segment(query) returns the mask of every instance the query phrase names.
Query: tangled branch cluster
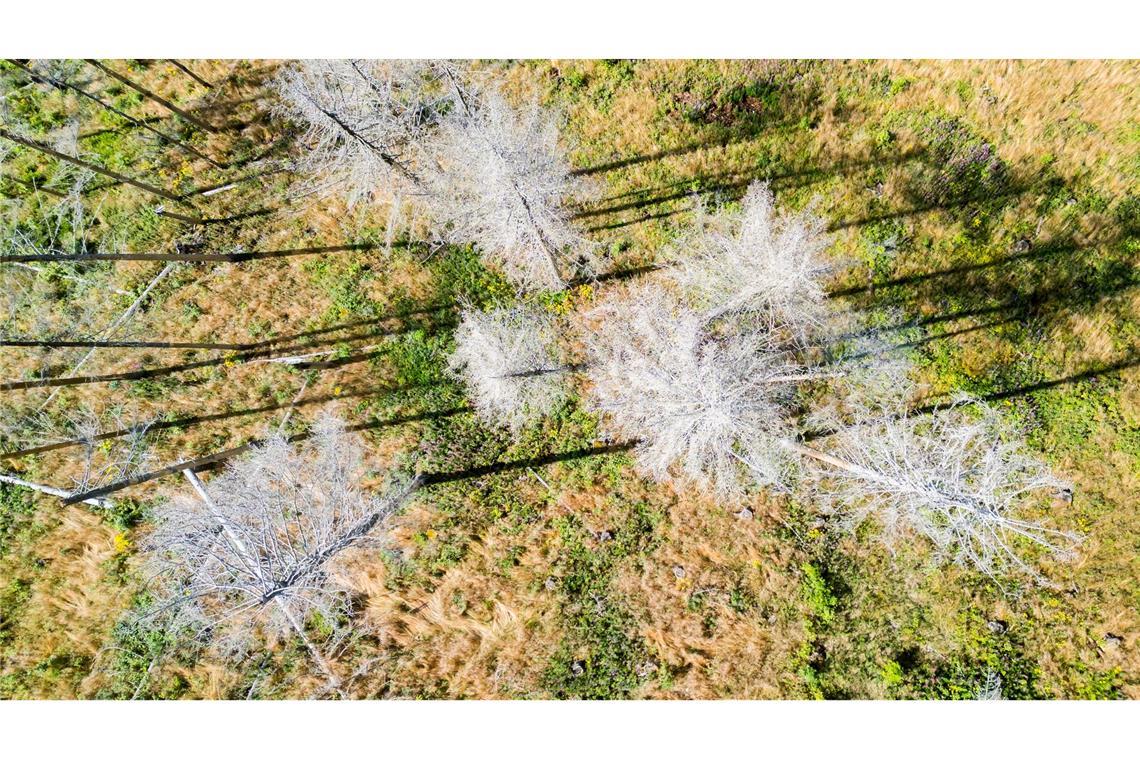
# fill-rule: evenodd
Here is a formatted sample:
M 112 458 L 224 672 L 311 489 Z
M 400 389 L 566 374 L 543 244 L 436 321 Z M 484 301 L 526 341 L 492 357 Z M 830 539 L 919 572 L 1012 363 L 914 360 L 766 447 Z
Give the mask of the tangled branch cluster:
M 789 431 L 785 418 L 793 386 L 780 380 L 798 370 L 760 336 L 746 332 L 715 336 L 709 333 L 701 316 L 681 305 L 665 290 L 650 283 L 600 305 L 587 317 L 593 326 L 586 336 L 592 404 L 604 416 L 610 435 L 639 441 L 636 452 L 640 465 L 657 479 L 666 479 L 675 465 L 690 479 L 726 494 L 739 493 L 744 484 L 741 475 L 742 466 L 762 485 L 783 484 L 788 461 L 777 441 Z
M 789 328 L 800 338 L 822 323 L 827 296 L 821 280 L 833 267 L 822 254 L 829 244 L 822 219 L 810 213 L 777 213 L 771 189 L 764 183 L 753 183 L 742 200 L 739 211 L 722 211 L 714 214 L 700 213 L 696 221 L 670 250 L 668 275 L 710 321 L 728 315 L 737 316 L 756 315 L 769 330 Z
M 593 271 L 592 245 L 569 221 L 568 203 L 586 188 L 574 175 L 560 146 L 557 121 L 534 101 L 517 110 L 494 88 L 475 85 L 469 73 L 448 61 L 300 61 L 278 80 L 282 114 L 306 126 L 300 142 L 308 147 L 298 166 L 316 191 L 343 190 L 351 202 L 372 197 L 375 192 L 417 197 L 433 221 L 436 234 L 449 243 L 475 244 L 486 259 L 524 289 L 560 289 L 571 274 Z
M 382 190 L 397 194 L 422 191 L 421 171 L 433 159 L 432 134 L 448 99 L 439 64 L 413 60 L 352 60 L 307 60 L 285 69 L 275 86 L 280 96 L 279 114 L 306 126 L 300 140 L 307 149 L 300 158 L 298 169 L 310 179 L 309 192 L 343 191 L 352 203 L 370 198 Z
M 566 398 L 568 392 L 564 368 L 558 360 L 557 341 L 553 319 L 548 314 L 533 308 L 517 307 L 485 312 L 470 308 L 465 310 L 455 333 L 456 348 L 449 360 L 450 369 L 467 383 L 476 410 L 483 419 L 493 424 L 503 424 L 516 432 L 529 422 L 548 414 Z
M 159 507 L 148 546 L 156 574 L 167 592 L 164 608 L 212 633 L 227 631 L 246 635 L 257 620 L 272 633 L 302 633 L 303 621 L 316 614 L 327 625 L 335 625 L 348 608 L 348 591 L 336 581 L 336 568 L 350 550 L 379 540 L 374 531 L 401 503 L 411 488 L 395 489 L 383 498 L 371 495 L 361 487 L 361 448 L 335 417 L 326 416 L 317 421 L 311 440 L 296 450 L 279 435 L 256 449 L 252 455 L 234 462 L 201 493 L 185 492 Z
M 591 243 L 571 225 L 567 209 L 568 200 L 582 191 L 558 145 L 559 131 L 553 118 L 534 101 L 515 111 L 498 92 L 457 92 L 454 116 L 443 123 L 440 168 L 433 180 L 433 209 L 445 236 L 452 242 L 474 242 L 489 261 L 502 268 L 509 278 L 529 288 L 559 290 L 565 285 L 564 272 L 591 268 Z
M 963 400 L 948 410 L 919 417 L 886 415 L 864 425 L 850 427 L 837 436 L 833 453 L 851 466 L 829 469 L 820 476 L 836 484 L 833 494 L 850 520 L 856 523 L 874 514 L 891 535 L 905 528 L 927 537 L 942 555 L 992 575 L 1011 569 L 1034 574 L 1017 549 L 1030 543 L 1060 558 L 1070 557 L 1078 536 L 1015 517 L 1019 510 L 1035 499 L 1043 502 L 1071 487 L 1050 472 L 1046 465 L 1028 453 L 1023 442 L 991 406 Z

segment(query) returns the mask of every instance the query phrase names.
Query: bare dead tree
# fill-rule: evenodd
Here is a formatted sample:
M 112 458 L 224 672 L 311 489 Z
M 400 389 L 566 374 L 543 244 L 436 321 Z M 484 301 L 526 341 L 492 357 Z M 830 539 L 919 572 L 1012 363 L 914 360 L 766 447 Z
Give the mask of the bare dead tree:
M 83 440 L 83 469 L 75 484 L 74 493 L 88 491 L 125 478 L 129 478 L 145 470 L 154 460 L 147 436 L 150 424 L 131 425 L 126 435 L 109 439 L 103 434 L 109 430 L 118 430 L 126 426 L 124 409 L 113 406 L 100 415 L 87 408 L 65 412 L 64 437 Z
M 358 440 L 345 434 L 343 424 L 330 414 L 317 421 L 312 439 L 296 451 L 279 435 L 228 466 L 223 474 L 205 485 L 187 469 L 194 493 L 183 493 L 158 508 L 155 518 L 156 525 L 147 545 L 156 578 L 164 590 L 164 598 L 150 614 L 170 614 L 191 622 L 227 649 L 261 631 L 300 638 L 330 682 L 340 680 L 305 630 L 306 622 L 318 617 L 324 625 L 336 628 L 351 609 L 348 590 L 337 581 L 337 568 L 351 550 L 383 542 L 377 531 L 416 489 L 418 479 L 395 486 L 383 497 L 372 496 L 361 487 L 362 454 Z
M 442 127 L 439 167 L 431 177 L 433 213 L 442 236 L 453 243 L 475 243 L 486 260 L 501 268 L 512 281 L 527 289 L 562 289 L 571 273 L 590 273 L 596 268 L 592 244 L 572 226 L 566 206 L 587 188 L 583 181 L 574 176 L 559 141 L 557 120 L 533 101 L 519 109 L 512 108 L 498 91 L 469 88 L 452 76 L 454 108 Z
M 67 197 L 58 202 L 35 199 L 28 202 L 39 205 L 10 223 L 0 236 L 0 311 L 4 332 L 17 331 L 26 335 L 47 336 L 66 339 L 81 331 L 109 335 L 123 328 L 155 286 L 168 272 L 153 280 L 127 311 L 116 318 L 107 308 L 109 294 L 132 295 L 115 287 L 112 267 L 90 263 L 88 231 L 92 214 L 78 198 L 83 183 L 89 176 L 81 172 Z M 38 263 L 42 257 L 51 258 L 67 250 L 69 259 L 50 266 Z M 51 363 L 45 355 L 36 370 L 42 380 Z M 70 359 L 77 371 L 90 357 L 91 351 L 86 356 Z M 71 351 L 52 355 L 52 361 L 67 361 Z M 115 245 L 115 241 L 105 234 L 99 244 Z
M 825 466 L 820 477 L 833 488 L 827 493 L 850 526 L 873 516 L 884 525 L 888 538 L 904 532 L 921 535 L 931 541 L 939 555 L 992 576 L 1013 570 L 1040 577 L 1023 555 L 1032 546 L 1062 560 L 1070 557 L 1080 537 L 1019 516 L 1034 503 L 1070 490 L 1070 486 L 1050 472 L 1046 465 L 1028 453 L 1024 443 L 995 410 L 984 403 L 962 399 L 949 409 L 922 416 L 888 415 L 848 428 L 834 438 L 833 449 L 823 452 L 793 443 L 787 447 Z
M 110 337 L 114 335 L 130 321 L 134 315 L 147 300 L 154 289 L 169 275 L 177 268 L 178 264 L 171 262 L 166 265 L 147 285 L 127 309 L 116 317 L 100 334 L 104 337 Z M 90 348 L 72 367 L 69 373 L 74 374 L 95 354 L 97 348 Z M 60 391 L 57 386 L 39 408 L 40 412 L 47 407 Z
M 588 368 L 592 406 L 604 415 L 609 434 L 640 441 L 635 451 L 641 467 L 657 478 L 669 478 L 678 468 L 685 477 L 725 494 L 738 493 L 749 480 L 780 487 L 787 482 L 789 459 L 780 441 L 790 434 L 789 408 L 795 384 L 811 379 L 811 374 L 793 363 L 760 334 L 733 332 L 717 336 L 706 331 L 704 317 L 678 303 L 670 293 L 655 285 L 643 285 L 600 305 L 588 317 L 584 337 L 590 361 Z
M 773 195 L 767 184 L 757 182 L 750 185 L 738 211 L 723 210 L 711 214 L 701 211 L 694 223 L 671 248 L 667 256 L 670 263 L 666 276 L 675 281 L 707 319 L 712 320 L 727 316 L 757 315 L 768 329 L 788 328 L 798 338 L 823 321 L 827 297 L 821 278 L 833 268 L 822 252 L 829 245 L 823 220 L 810 213 L 777 212 Z
M 568 396 L 565 372 L 571 368 L 561 362 L 554 322 L 550 314 L 534 308 L 514 307 L 485 312 L 470 308 L 464 310 L 455 334 L 456 349 L 449 361 L 450 370 L 467 383 L 477 414 L 492 424 L 503 424 L 516 432 L 528 423 L 549 413 Z
M 279 114 L 304 126 L 300 141 L 305 147 L 297 168 L 310 179 L 302 186 L 305 193 L 345 192 L 350 202 L 373 198 L 377 192 L 387 192 L 394 198 L 423 192 L 422 168 L 434 152 L 430 145 L 447 91 L 440 81 L 439 64 L 423 61 L 385 60 L 304 60 L 291 65 L 278 77 L 275 87 L 280 96 Z

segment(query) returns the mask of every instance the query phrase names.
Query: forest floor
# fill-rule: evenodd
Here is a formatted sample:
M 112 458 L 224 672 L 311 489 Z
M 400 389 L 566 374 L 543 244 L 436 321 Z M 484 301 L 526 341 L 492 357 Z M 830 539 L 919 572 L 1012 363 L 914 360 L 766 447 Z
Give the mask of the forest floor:
M 915 365 L 925 404 L 965 391 L 990 400 L 1025 430 L 1033 449 L 1076 487 L 1044 517 L 1085 537 L 1074 562 L 1043 564 L 1046 584 L 941 566 L 922 540 L 886 540 L 875 524 L 846 533 L 814 504 L 760 492 L 734 504 L 640 477 L 629 454 L 601 442 L 596 419 L 575 400 L 516 439 L 479 421 L 466 406 L 463 389 L 445 370 L 458 304 L 509 302 L 514 290 L 470 250 L 432 250 L 401 238 L 388 245 L 384 209 L 292 195 L 289 172 L 266 173 L 223 193 L 189 196 L 195 214 L 219 221 L 191 226 L 152 211 L 156 201 L 119 184 L 89 192 L 84 203 L 128 251 L 242 254 L 246 260 L 176 264 L 117 338 L 258 345 L 247 349 L 102 349 L 84 363 L 81 375 L 138 374 L 132 378 L 0 392 L 0 415 L 34 421 L 0 439 L 0 454 L 52 442 L 32 430 L 63 430 L 82 408 L 105 419 L 160 421 L 146 434 L 151 468 L 241 445 L 286 423 L 296 433 L 323 410 L 334 409 L 361 432 L 374 473 L 394 466 L 445 475 L 395 519 L 394 550 L 363 557 L 346 580 L 359 594 L 360 632 L 333 653 L 355 697 L 491 698 L 971 698 L 991 672 L 999 675 L 1007 698 L 1137 698 L 1140 692 L 1140 115 L 1136 63 L 1086 61 L 874 62 L 559 61 L 494 64 L 517 95 L 533 94 L 563 113 L 573 164 L 597 189 L 575 218 L 606 249 L 610 276 L 548 297 L 548 308 L 565 313 L 640 275 L 689 217 L 695 201 L 732 202 L 755 180 L 769 180 L 782 207 L 814 206 L 834 234 L 834 297 L 868 312 Z M 149 506 L 185 484 L 173 474 L 117 493 L 114 513 L 0 486 L 0 697 L 282 698 L 310 695 L 322 681 L 296 642 L 275 642 L 237 665 L 134 635 L 116 622 L 132 605 L 145 603 L 138 556 Z M 104 164 L 182 194 L 224 184 L 292 151 L 286 128 L 270 115 L 272 62 L 185 62 L 214 87 L 200 85 L 166 62 L 111 64 L 222 130 L 188 132 L 201 152 L 233 162 L 222 170 L 175 152 L 137 153 L 138 136 L 93 113 L 79 142 Z M 71 490 L 92 460 L 114 456 L 125 435 L 91 451 L 80 445 L 0 459 L 0 471 Z M 85 349 L 0 348 L 3 382 L 71 375 Z M 112 316 L 127 308 L 166 263 L 145 261 L 107 264 L 111 286 L 91 312 Z M 92 84 L 136 117 L 170 117 L 161 107 L 93 74 Z M 43 178 L 52 163 L 29 151 L 5 160 L 6 177 Z M 19 216 L 36 198 L 14 187 L 6 204 Z M 319 351 L 334 352 L 297 366 L 264 360 Z M 61 308 L 44 322 L 65 323 L 75 313 Z M 63 107 L 45 96 L 27 108 Z

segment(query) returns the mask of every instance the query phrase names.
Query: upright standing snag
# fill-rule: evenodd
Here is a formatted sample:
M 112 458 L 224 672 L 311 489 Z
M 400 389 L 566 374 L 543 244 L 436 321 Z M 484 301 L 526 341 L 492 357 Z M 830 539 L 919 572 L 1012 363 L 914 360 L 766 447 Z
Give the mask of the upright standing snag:
M 701 215 L 695 224 L 673 247 L 668 275 L 687 294 L 694 305 L 710 320 L 730 314 L 757 314 L 770 329 L 787 328 L 800 337 L 810 328 L 819 324 L 827 297 L 821 278 L 832 268 L 822 254 L 828 243 L 822 220 L 808 213 L 796 214 L 776 211 L 772 193 L 766 184 L 757 182 L 750 186 L 738 212 L 725 211 Z
M 301 636 L 329 678 L 332 673 L 304 634 L 304 621 L 316 614 L 328 625 L 334 625 L 348 608 L 348 592 L 334 580 L 335 568 L 349 550 L 376 540 L 375 531 L 410 495 L 419 482 L 414 481 L 381 498 L 369 495 L 360 487 L 361 449 L 334 416 L 319 419 L 312 440 L 297 452 L 281 437 L 273 438 L 247 458 L 237 461 L 206 487 L 188 473 L 197 493 L 181 495 L 159 507 L 149 547 L 158 576 L 166 581 L 168 597 L 160 609 L 175 610 L 205 622 L 208 630 L 223 629 L 231 634 L 248 635 L 258 622 L 270 631 Z
M 307 186 L 312 192 L 344 191 L 351 202 L 372 197 L 377 191 L 388 191 L 394 196 L 423 192 L 422 165 L 434 153 L 430 145 L 446 90 L 439 80 L 439 66 L 423 61 L 318 60 L 297 62 L 278 78 L 276 87 L 282 99 L 279 112 L 305 126 L 300 141 L 306 148 L 298 168 L 311 179 Z
M 649 285 L 634 289 L 628 297 L 612 299 L 592 312 L 585 336 L 589 358 L 588 375 L 592 385 L 592 404 L 606 419 L 611 434 L 640 441 L 636 451 L 641 466 L 656 477 L 667 478 L 675 465 L 687 476 L 724 493 L 738 492 L 749 478 L 770 486 L 784 483 L 788 456 L 779 443 L 789 428 L 787 417 L 794 384 L 811 378 L 767 342 L 762 335 L 734 332 L 718 335 L 707 332 L 701 316 L 683 306 L 661 288 Z
M 443 126 L 440 167 L 432 176 L 432 204 L 445 238 L 458 243 L 474 242 L 487 260 L 502 268 L 510 279 L 528 289 L 561 289 L 572 270 L 593 267 L 589 241 L 571 226 L 566 203 L 584 187 L 571 174 L 570 166 L 559 144 L 559 131 L 554 120 L 534 102 L 515 111 L 498 92 L 477 93 L 455 86 L 455 106 Z
M 559 363 L 554 323 L 549 314 L 530 308 L 499 308 L 489 313 L 467 308 L 455 333 L 456 350 L 449 360 L 450 369 L 468 384 L 476 411 L 488 422 L 505 425 L 516 432 L 525 424 L 552 411 L 567 395 L 565 372 L 572 368 Z

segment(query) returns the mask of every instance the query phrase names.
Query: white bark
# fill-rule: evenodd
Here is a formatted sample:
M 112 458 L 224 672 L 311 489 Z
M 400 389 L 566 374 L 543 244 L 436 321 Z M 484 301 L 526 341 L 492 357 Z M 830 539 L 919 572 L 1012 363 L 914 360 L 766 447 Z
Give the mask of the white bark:
M 65 499 L 72 496 L 72 492 L 50 486 L 27 481 L 11 475 L 0 474 L 0 482 L 30 489 L 42 493 Z M 112 507 L 112 502 L 106 499 L 95 498 L 91 499 L 84 499 L 83 502 L 94 506 L 106 509 Z

